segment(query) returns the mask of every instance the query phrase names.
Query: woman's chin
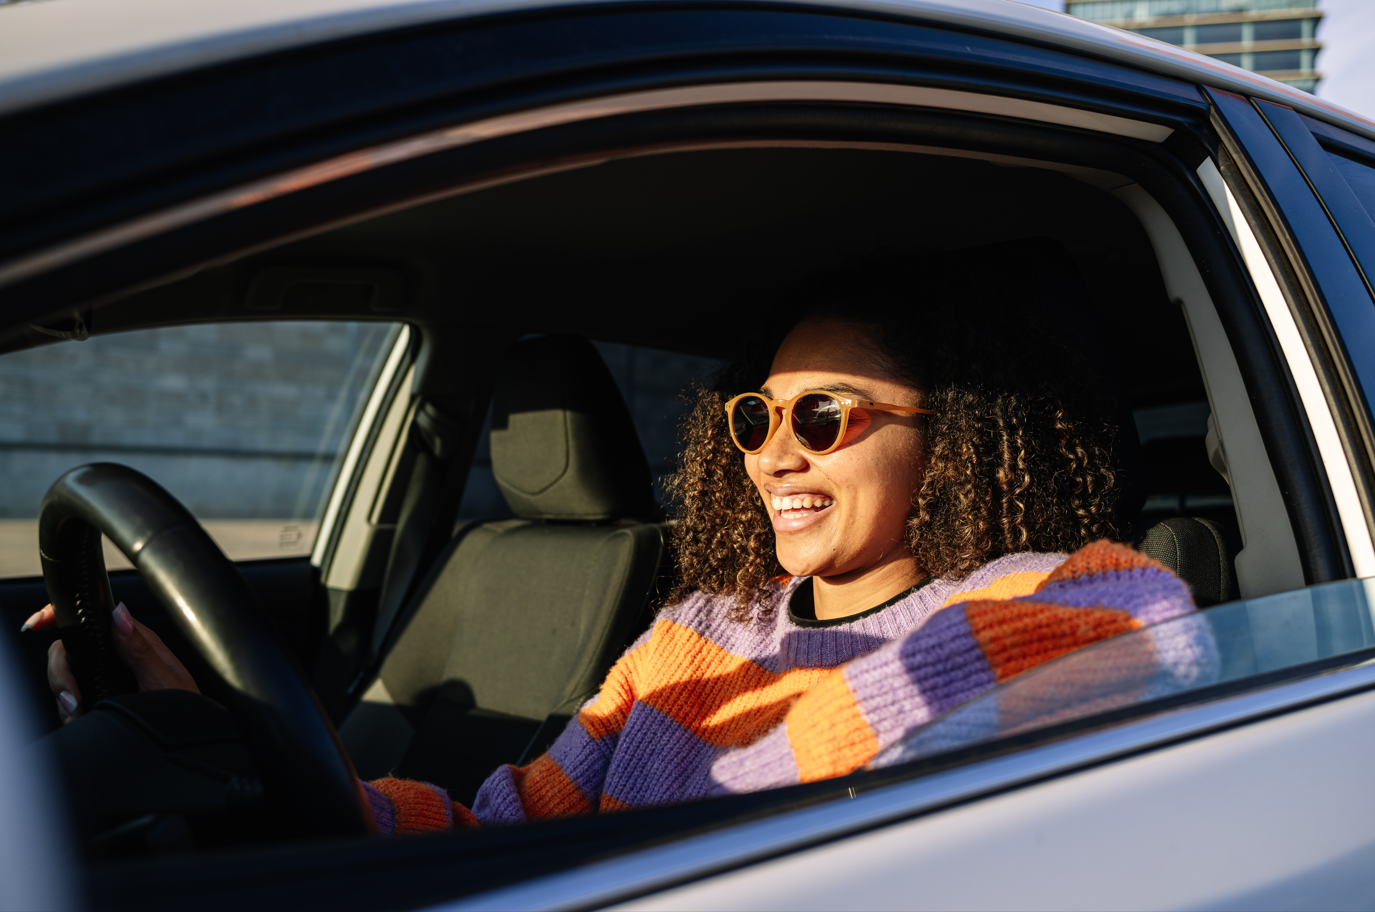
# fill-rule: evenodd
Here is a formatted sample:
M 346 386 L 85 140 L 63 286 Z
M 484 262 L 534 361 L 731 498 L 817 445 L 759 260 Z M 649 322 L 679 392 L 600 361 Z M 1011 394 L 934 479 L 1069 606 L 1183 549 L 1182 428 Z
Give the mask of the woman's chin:
M 780 565 L 792 577 L 808 577 L 832 574 L 835 570 L 835 550 L 827 540 L 789 541 L 790 536 L 778 535 L 776 554 Z

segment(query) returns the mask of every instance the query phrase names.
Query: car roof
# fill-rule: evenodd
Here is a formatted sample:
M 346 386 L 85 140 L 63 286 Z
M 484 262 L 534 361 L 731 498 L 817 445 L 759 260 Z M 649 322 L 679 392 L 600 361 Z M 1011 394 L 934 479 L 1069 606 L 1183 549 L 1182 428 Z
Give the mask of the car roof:
M 584 0 L 234 0 L 31 0 L 0 7 L 0 115 L 150 78 L 287 49 L 393 29 L 483 15 L 588 5 Z M 1375 139 L 1375 122 L 1288 86 L 1219 61 L 1139 35 L 1010 0 L 801 0 L 802 4 L 837 12 L 865 12 L 978 30 L 1087 53 L 1209 86 L 1272 100 Z M 763 0 L 797 7 L 799 0 Z

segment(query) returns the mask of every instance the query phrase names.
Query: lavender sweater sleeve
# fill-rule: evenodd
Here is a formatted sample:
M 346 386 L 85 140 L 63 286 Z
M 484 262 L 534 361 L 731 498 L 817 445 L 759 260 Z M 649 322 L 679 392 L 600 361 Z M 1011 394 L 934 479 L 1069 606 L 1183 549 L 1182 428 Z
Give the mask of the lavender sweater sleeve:
M 970 601 L 944 609 L 910 634 L 835 670 L 802 695 L 781 724 L 749 746 L 725 752 L 714 762 L 711 772 L 712 794 L 731 794 L 818 780 L 852 772 L 938 715 L 1031 668 L 1091 643 L 1187 614 L 1195 609 L 1187 586 L 1158 563 L 1122 545 L 1099 541 L 1074 553 L 1029 595 L 1012 599 Z

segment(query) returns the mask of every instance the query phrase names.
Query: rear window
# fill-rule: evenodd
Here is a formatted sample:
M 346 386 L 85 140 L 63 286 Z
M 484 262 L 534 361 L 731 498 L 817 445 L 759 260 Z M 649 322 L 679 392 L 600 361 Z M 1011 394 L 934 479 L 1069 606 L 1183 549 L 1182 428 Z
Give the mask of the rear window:
M 1370 163 L 1332 152 L 1328 152 L 1333 164 L 1349 185 L 1373 221 L 1375 221 L 1375 168 Z

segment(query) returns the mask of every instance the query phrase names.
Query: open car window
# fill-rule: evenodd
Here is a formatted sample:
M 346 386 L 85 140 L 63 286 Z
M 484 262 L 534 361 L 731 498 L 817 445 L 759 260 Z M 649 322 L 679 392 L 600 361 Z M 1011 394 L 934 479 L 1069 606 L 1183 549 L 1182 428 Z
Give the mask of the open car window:
M 1367 660 L 1375 646 L 1375 579 L 1340 582 L 1230 603 L 1117 637 L 1070 654 L 1017 677 L 919 729 L 874 759 L 872 768 L 882 768 L 1113 712 L 1134 714 L 1216 698 L 1223 691 L 1243 690 Z
M 209 324 L 146 329 L 36 347 L 0 357 L 0 470 L 9 480 L 0 492 L 0 577 L 31 576 L 41 572 L 36 542 L 37 517 L 45 492 L 55 479 L 74 467 L 95 462 L 120 462 L 155 478 L 188 507 L 232 560 L 301 556 L 311 553 L 326 499 L 362 403 L 398 329 L 394 323 L 295 321 Z M 106 563 L 112 569 L 127 569 L 129 562 L 107 542 Z

